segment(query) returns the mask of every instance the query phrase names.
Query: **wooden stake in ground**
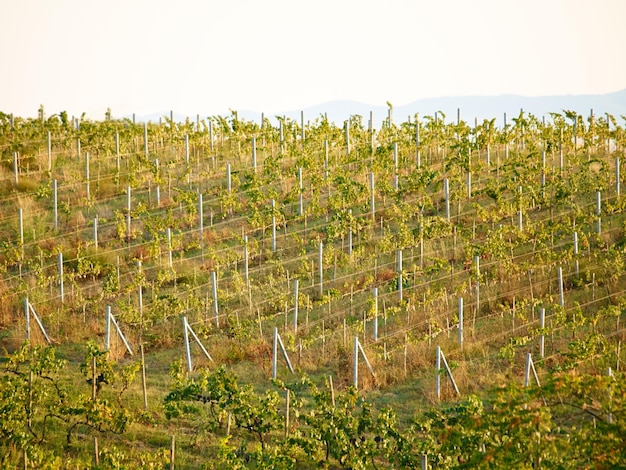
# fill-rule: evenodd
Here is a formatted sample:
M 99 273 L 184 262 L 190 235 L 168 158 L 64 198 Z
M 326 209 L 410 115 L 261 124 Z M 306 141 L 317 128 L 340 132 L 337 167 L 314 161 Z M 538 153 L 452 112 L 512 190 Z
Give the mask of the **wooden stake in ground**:
M 170 449 L 170 470 L 174 470 L 175 466 L 175 436 L 173 435 L 171 436 Z

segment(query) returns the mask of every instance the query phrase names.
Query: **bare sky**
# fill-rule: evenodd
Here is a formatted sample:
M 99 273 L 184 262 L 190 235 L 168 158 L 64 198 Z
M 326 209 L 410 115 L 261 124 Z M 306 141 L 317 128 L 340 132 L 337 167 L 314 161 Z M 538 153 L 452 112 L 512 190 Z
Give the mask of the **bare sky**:
M 603 94 L 626 88 L 626 0 L 320 0 L 314 1 L 283 0 L 0 0 L 0 111 L 33 117 L 42 103 L 48 115 L 64 110 L 99 120 L 110 106 L 115 117 L 135 112 L 139 115 L 172 110 L 181 114 L 218 115 L 232 109 L 276 113 L 343 98 L 381 106 L 387 101 L 399 106 L 421 98 L 444 96 L 515 94 L 534 96 L 550 94 Z

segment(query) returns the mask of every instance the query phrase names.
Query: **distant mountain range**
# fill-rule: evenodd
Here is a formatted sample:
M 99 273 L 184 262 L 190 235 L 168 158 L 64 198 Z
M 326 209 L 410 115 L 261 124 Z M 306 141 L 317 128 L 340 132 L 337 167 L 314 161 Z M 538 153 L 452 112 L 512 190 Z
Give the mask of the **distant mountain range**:
M 446 122 L 456 122 L 458 112 L 462 120 L 472 124 L 476 118 L 480 121 L 496 118 L 496 125 L 502 126 L 506 112 L 508 122 L 519 115 L 520 109 L 541 119 L 544 115 L 549 121 L 551 112 L 562 113 L 564 109 L 574 111 L 584 116 L 588 116 L 592 109 L 596 116 L 602 116 L 607 113 L 619 118 L 626 115 L 626 89 L 614 93 L 599 95 L 570 95 L 531 97 L 516 95 L 447 97 L 420 99 L 405 105 L 394 105 L 392 119 L 397 122 L 405 121 L 417 113 L 422 117 L 440 111 L 444 113 Z M 353 115 L 361 115 L 364 127 L 368 122 L 371 111 L 373 114 L 375 126 L 379 127 L 388 114 L 388 105 L 373 105 L 352 101 L 333 101 L 297 110 L 291 110 L 279 113 L 266 114 L 273 122 L 276 116 L 284 116 L 299 121 L 303 111 L 305 121 L 312 122 L 325 114 L 330 121 L 340 124 Z M 259 122 L 262 115 L 260 111 L 238 110 L 239 118 Z M 165 116 L 170 117 L 170 111 L 138 117 L 138 121 L 156 121 Z M 183 122 L 187 116 L 174 113 L 175 122 Z M 201 119 L 208 116 L 200 114 Z

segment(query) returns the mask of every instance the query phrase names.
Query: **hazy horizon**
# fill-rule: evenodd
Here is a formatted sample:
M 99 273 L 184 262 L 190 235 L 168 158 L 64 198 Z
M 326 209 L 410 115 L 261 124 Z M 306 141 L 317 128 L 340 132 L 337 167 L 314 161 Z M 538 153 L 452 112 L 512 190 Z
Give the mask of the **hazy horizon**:
M 0 17 L 0 56 L 4 60 L 0 110 L 33 117 L 42 103 L 49 114 L 61 111 L 98 118 L 110 107 L 115 115 L 146 114 L 172 109 L 181 114 L 225 114 L 231 109 L 276 113 L 342 100 L 381 105 L 389 101 L 398 107 L 423 98 L 455 96 L 491 96 L 510 95 L 535 96 L 609 94 L 626 88 L 626 60 L 620 49 L 626 38 L 621 22 L 626 15 L 626 2 L 619 0 L 529 0 L 525 2 L 503 2 L 495 0 L 392 1 L 383 5 L 373 0 L 303 3 L 275 0 L 260 2 L 237 0 L 230 2 L 183 0 L 177 3 L 143 0 L 84 3 L 77 0 L 7 2 Z

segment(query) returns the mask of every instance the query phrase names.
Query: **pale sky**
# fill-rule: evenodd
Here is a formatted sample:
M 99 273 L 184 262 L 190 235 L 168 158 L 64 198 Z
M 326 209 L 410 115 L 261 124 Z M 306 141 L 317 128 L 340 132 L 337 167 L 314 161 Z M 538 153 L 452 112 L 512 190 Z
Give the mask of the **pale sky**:
M 338 99 L 353 100 L 374 105 L 403 105 L 423 97 L 518 94 L 530 96 L 609 93 L 626 88 L 626 0 L 314 0 L 202 0 L 0 0 L 0 112 L 33 117 L 42 103 L 48 115 L 65 110 L 77 116 L 84 112 L 92 119 L 101 119 L 109 106 L 115 116 L 170 111 L 189 116 L 223 114 L 232 109 L 272 113 L 294 110 Z

